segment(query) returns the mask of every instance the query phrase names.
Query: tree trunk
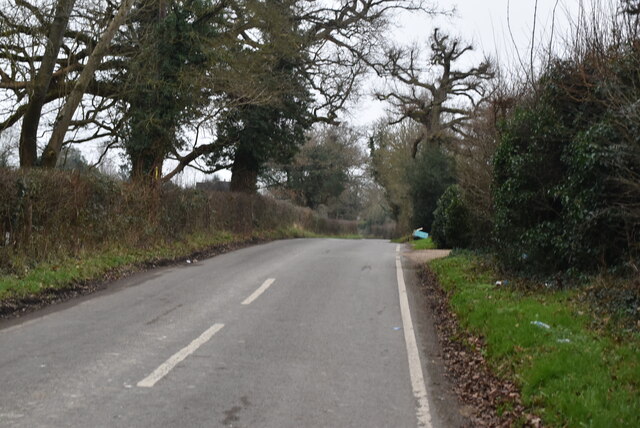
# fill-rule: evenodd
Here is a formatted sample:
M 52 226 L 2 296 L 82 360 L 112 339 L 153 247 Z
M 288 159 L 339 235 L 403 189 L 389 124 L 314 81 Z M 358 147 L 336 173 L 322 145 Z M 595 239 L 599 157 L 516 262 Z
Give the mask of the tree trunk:
M 257 192 L 257 179 L 260 165 L 253 152 L 249 146 L 241 143 L 236 153 L 232 167 L 232 176 L 230 186 L 230 190 L 233 192 L 240 192 L 253 194 Z
M 93 78 L 95 71 L 100 64 L 105 53 L 111 41 L 119 27 L 123 24 L 131 8 L 136 0 L 124 0 L 121 5 L 117 13 L 111 21 L 96 46 L 93 50 L 72 91 L 68 97 L 65 104 L 58 114 L 54 126 L 53 132 L 48 144 L 43 153 L 41 164 L 44 167 L 51 168 L 55 168 L 63 144 L 64 138 L 71 122 L 73 116 L 89 84 Z
M 76 0 L 58 0 L 54 17 L 51 24 L 47 42 L 40 67 L 35 77 L 27 109 L 23 118 L 19 147 L 20 167 L 30 167 L 35 166 L 37 159 L 37 135 L 42 109 L 44 105 L 59 51 L 61 46 L 71 13 Z
M 158 153 L 154 154 L 152 150 L 150 150 L 136 156 L 130 156 L 132 164 L 131 177 L 132 181 L 142 183 L 152 184 L 161 182 L 164 156 Z

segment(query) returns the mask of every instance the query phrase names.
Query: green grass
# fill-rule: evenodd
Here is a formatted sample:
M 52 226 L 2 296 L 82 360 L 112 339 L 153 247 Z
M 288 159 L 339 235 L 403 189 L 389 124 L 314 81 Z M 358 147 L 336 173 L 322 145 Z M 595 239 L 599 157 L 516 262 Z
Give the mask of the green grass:
M 176 242 L 159 244 L 144 249 L 113 245 L 98 252 L 82 254 L 78 257 L 57 260 L 55 263 L 41 263 L 34 268 L 27 270 L 21 276 L 11 275 L 0 276 L 0 300 L 10 298 L 20 298 L 40 293 L 52 289 L 63 288 L 75 283 L 100 279 L 110 272 L 129 270 L 145 263 L 150 263 L 160 260 L 175 260 L 183 258 L 216 245 L 242 241 L 241 237 L 225 232 L 218 232 L 210 234 L 196 234 L 188 236 L 185 240 Z
M 452 293 L 451 303 L 463 326 L 486 340 L 486 358 L 497 374 L 514 380 L 520 385 L 524 403 L 543 418 L 544 424 L 552 426 L 591 427 L 637 427 L 640 412 L 640 339 L 638 333 L 616 334 L 615 329 L 596 330 L 592 313 L 579 299 L 579 291 L 544 291 L 526 294 L 507 287 L 497 288 L 493 285 L 496 279 L 486 268 L 479 267 L 476 259 L 469 255 L 460 255 L 429 262 L 430 266 L 437 274 L 443 287 Z M 539 321 L 550 325 L 549 330 L 530 323 Z
M 413 240 L 411 243 L 413 247 L 414 250 L 435 249 L 438 247 L 436 245 L 432 240 L 430 236 L 429 238 L 417 240 Z
M 270 240 L 292 238 L 322 238 L 363 239 L 358 235 L 343 235 L 333 236 L 316 234 L 296 227 L 292 227 L 269 231 L 263 231 L 255 234 L 248 238 L 222 231 L 208 234 L 195 234 L 188 236 L 185 240 L 159 244 L 143 249 L 114 245 L 92 253 L 86 253 L 76 257 L 57 260 L 53 263 L 42 263 L 18 276 L 14 275 L 0 276 L 0 299 L 22 298 L 55 289 L 65 288 L 72 284 L 87 281 L 99 280 L 110 274 L 135 269 L 139 266 L 161 260 L 179 260 L 220 244 L 228 244 L 245 241 L 251 238 Z
M 405 243 L 409 242 L 413 239 L 411 234 L 408 235 L 405 235 L 391 240 L 392 243 Z

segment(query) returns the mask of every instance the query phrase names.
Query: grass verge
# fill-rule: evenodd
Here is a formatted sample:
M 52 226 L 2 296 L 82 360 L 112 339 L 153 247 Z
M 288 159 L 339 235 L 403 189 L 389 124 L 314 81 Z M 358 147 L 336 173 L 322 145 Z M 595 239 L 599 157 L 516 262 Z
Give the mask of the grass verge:
M 515 381 L 521 388 L 523 403 L 542 418 L 547 426 L 622 427 L 636 427 L 640 412 L 640 336 L 637 332 L 620 332 L 614 328 L 600 329 L 593 326 L 601 325 L 581 298 L 579 290 L 566 291 L 546 290 L 535 292 L 524 292 L 511 285 L 496 287 L 494 283 L 497 277 L 474 256 L 465 254 L 432 261 L 428 266 L 434 271 L 443 287 L 450 295 L 450 303 L 462 326 L 485 339 L 486 347 L 483 351 L 493 371 L 500 376 Z
M 432 240 L 430 236 L 429 238 L 410 241 L 414 250 L 437 249 L 437 246 Z
M 37 295 L 44 292 L 67 287 L 73 284 L 98 280 L 112 273 L 123 272 L 131 270 L 138 266 L 148 265 L 158 262 L 166 263 L 182 259 L 194 254 L 216 246 L 240 242 L 242 237 L 226 232 L 220 232 L 212 234 L 194 234 L 181 241 L 158 244 L 145 248 L 135 248 L 110 245 L 99 252 L 82 254 L 78 257 L 68 258 L 58 260 L 54 263 L 40 263 L 35 268 L 25 271 L 23 275 L 12 275 L 0 276 L 0 301 L 7 299 L 18 299 Z
M 0 304 L 7 300 L 33 299 L 40 295 L 67 288 L 79 284 L 116 278 L 121 276 L 126 272 L 135 271 L 154 264 L 167 264 L 192 257 L 206 256 L 212 249 L 227 246 L 232 247 L 255 241 L 265 241 L 290 238 L 311 238 L 328 237 L 293 227 L 258 233 L 248 237 L 237 235 L 225 231 L 206 234 L 195 234 L 187 236 L 184 240 L 157 244 L 143 249 L 111 245 L 98 252 L 85 253 L 77 257 L 61 259 L 53 263 L 40 263 L 34 268 L 27 270 L 21 275 L 10 275 L 0 276 Z M 355 236 L 331 236 L 337 238 L 357 238 Z

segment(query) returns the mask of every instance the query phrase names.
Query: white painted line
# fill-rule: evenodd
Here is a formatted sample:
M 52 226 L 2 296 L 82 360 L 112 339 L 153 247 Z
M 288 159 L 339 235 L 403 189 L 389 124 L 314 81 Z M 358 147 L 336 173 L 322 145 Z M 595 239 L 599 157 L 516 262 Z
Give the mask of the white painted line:
M 182 349 L 172 356 L 148 376 L 144 379 L 137 383 L 137 387 L 143 387 L 148 388 L 152 387 L 165 376 L 178 364 L 209 340 L 214 335 L 224 327 L 224 324 L 214 324 L 186 347 Z
M 401 314 L 408 357 L 408 360 L 413 393 L 417 403 L 416 413 L 418 422 L 418 427 L 431 428 L 432 424 L 424 377 L 411 316 L 406 288 L 400 256 L 400 246 L 396 246 L 396 261 L 397 279 L 400 303 Z
M 243 305 L 249 305 L 268 289 L 274 282 L 275 280 L 274 278 L 270 278 L 265 281 L 262 285 L 241 303 Z

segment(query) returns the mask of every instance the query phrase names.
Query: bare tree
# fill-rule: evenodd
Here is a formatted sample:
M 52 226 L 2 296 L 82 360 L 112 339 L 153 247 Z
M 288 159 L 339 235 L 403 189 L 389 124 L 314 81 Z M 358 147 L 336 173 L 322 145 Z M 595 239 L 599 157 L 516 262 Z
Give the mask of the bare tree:
M 110 43 L 118 29 L 124 22 L 133 5 L 138 0 L 123 0 L 117 12 L 100 38 L 97 44 L 91 53 L 71 92 L 68 97 L 64 106 L 60 111 L 56 119 L 51 137 L 48 144 L 43 152 L 41 162 L 42 166 L 52 168 L 56 166 L 60 152 L 64 142 L 64 138 L 71 124 L 71 120 L 87 89 L 96 71 L 108 49 Z
M 109 0 L 100 0 L 93 2 L 72 2 L 68 0 L 61 0 L 51 3 L 46 0 L 14 0 L 17 8 L 3 7 L 0 13 L 0 89 L 2 104 L 0 115 L 0 133 L 22 121 L 20 150 L 21 164 L 28 167 L 37 165 L 38 152 L 37 139 L 49 132 L 49 128 L 40 126 L 41 118 L 45 118 L 53 112 L 52 103 L 67 96 L 74 89 L 74 81 L 85 66 L 85 62 L 98 41 L 94 36 L 99 34 L 111 18 L 115 5 Z M 102 121 L 97 119 L 100 113 L 113 106 L 105 97 L 112 96 L 117 88 L 106 81 L 91 83 L 86 90 L 96 97 L 87 106 L 81 106 L 82 118 L 69 124 L 73 130 L 94 126 L 96 138 L 106 137 L 105 128 L 100 132 Z M 115 61 L 112 59 L 100 69 L 104 76 L 105 70 L 113 70 Z M 50 21 L 54 9 L 58 10 L 56 18 Z M 7 7 L 11 0 L 1 0 Z M 51 41 L 57 41 L 57 48 Z M 80 139 L 87 139 L 86 133 Z
M 44 50 L 37 73 L 29 91 L 29 101 L 25 109 L 20 140 L 20 162 L 22 167 L 30 167 L 35 165 L 37 158 L 37 135 L 42 109 L 46 101 L 49 86 L 63 40 L 70 16 L 76 0 L 58 0 L 55 7 L 55 12 L 52 22 L 48 23 L 45 16 L 38 8 L 24 0 L 16 0 L 16 5 L 28 9 L 38 20 L 42 26 L 49 29 Z
M 420 144 L 424 142 L 441 144 L 452 134 L 464 134 L 463 126 L 472 116 L 473 110 L 487 95 L 487 81 L 493 77 L 492 67 L 488 59 L 476 66 L 463 69 L 456 68 L 456 62 L 466 53 L 472 50 L 472 46 L 443 34 L 436 27 L 431 38 L 431 53 L 426 63 L 426 67 L 422 66 L 421 51 L 416 47 L 407 49 L 399 48 L 388 49 L 384 61 L 375 64 L 375 69 L 379 75 L 389 80 L 388 87 L 375 93 L 377 99 L 390 103 L 394 116 L 393 122 L 400 122 L 406 119 L 411 119 L 421 125 L 421 132 L 412 143 L 411 156 L 415 159 Z
M 413 209 L 410 184 L 406 172 L 411 169 L 413 161 L 411 157 L 412 143 L 421 132 L 420 125 L 413 121 L 405 121 L 389 125 L 390 117 L 386 120 L 381 120 L 376 126 L 373 134 L 369 140 L 369 146 L 371 162 L 371 174 L 373 178 L 384 190 L 384 196 L 389 206 L 392 218 L 396 223 L 396 234 L 404 234 L 411 229 L 411 214 Z
M 438 13 L 428 0 L 347 0 L 334 7 L 329 7 L 323 2 L 305 0 L 299 19 L 306 32 L 308 59 L 309 57 L 308 72 L 312 86 L 319 98 L 313 113 L 319 121 L 329 123 L 336 123 L 339 114 L 349 100 L 358 95 L 361 79 L 369 70 L 375 59 L 383 53 L 390 24 L 395 12 L 402 10 L 432 15 Z
M 623 0 L 621 1 L 622 5 L 622 12 L 626 13 L 630 15 L 640 15 L 640 1 L 636 0 Z

